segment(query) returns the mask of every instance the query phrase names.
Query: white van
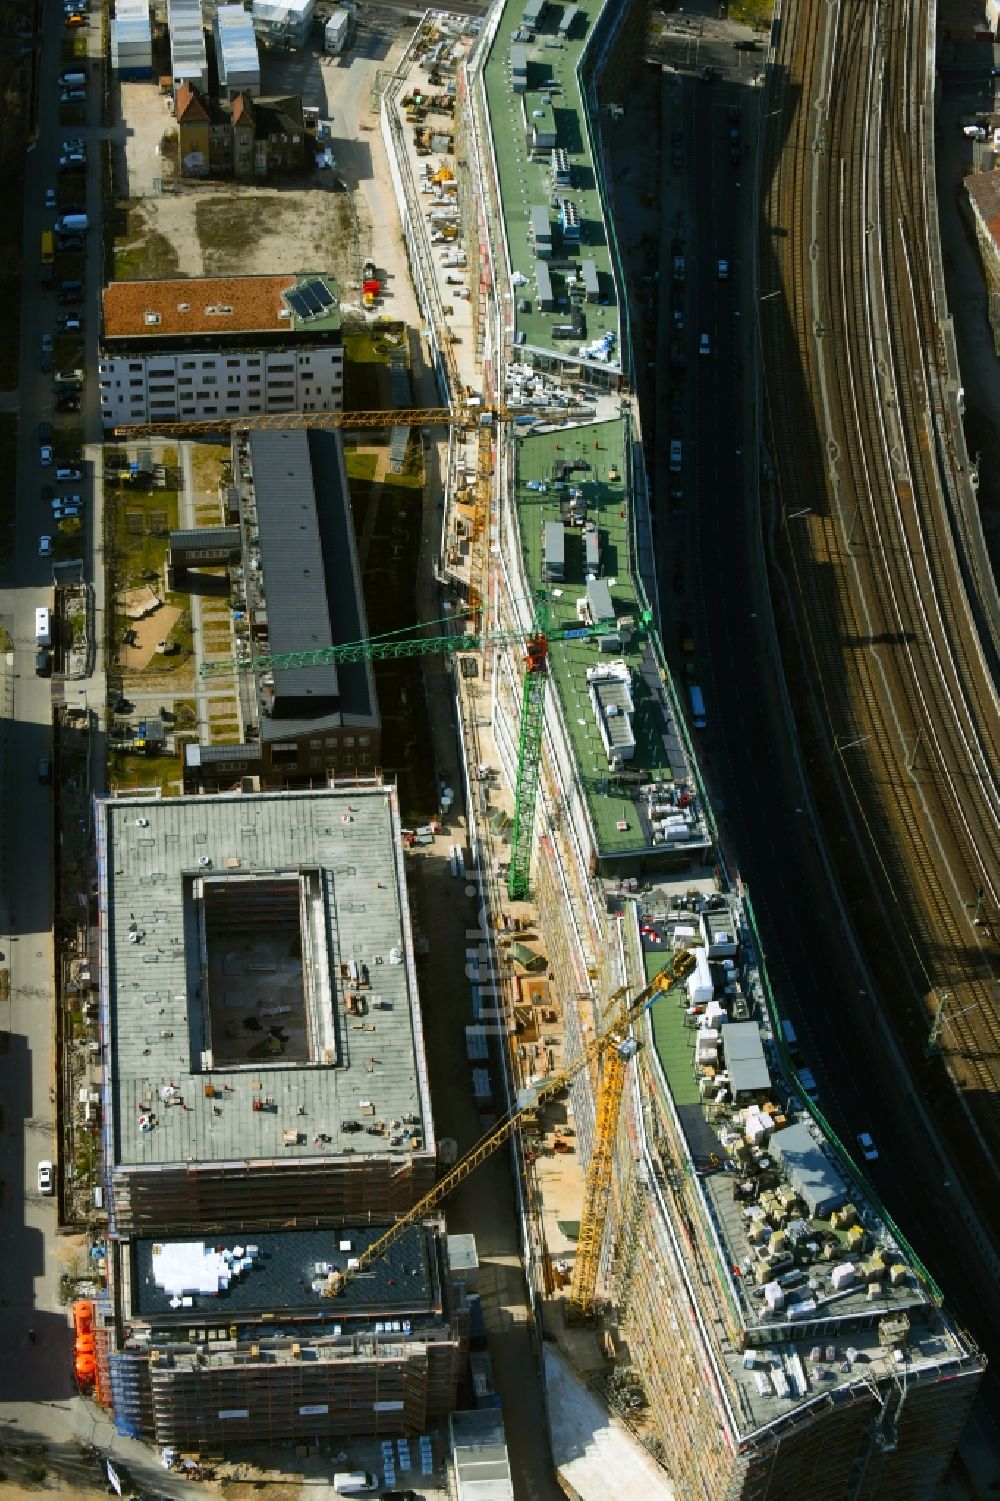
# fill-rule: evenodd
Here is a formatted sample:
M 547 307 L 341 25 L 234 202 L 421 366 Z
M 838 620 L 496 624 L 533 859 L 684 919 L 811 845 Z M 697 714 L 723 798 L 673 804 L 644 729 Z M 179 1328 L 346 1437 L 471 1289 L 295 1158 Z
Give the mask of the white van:
M 50 648 L 52 643 L 51 630 L 51 613 L 48 607 L 37 607 L 35 611 L 35 636 L 36 646 L 40 648 Z
M 378 1481 L 375 1475 L 365 1471 L 334 1473 L 333 1486 L 336 1493 L 344 1495 L 356 1495 L 370 1493 L 378 1488 Z

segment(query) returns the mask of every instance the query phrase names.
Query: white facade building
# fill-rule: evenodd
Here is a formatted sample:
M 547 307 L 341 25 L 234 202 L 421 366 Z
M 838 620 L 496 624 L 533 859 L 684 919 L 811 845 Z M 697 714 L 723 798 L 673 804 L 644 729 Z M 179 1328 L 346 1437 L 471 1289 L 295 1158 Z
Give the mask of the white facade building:
M 202 93 L 208 89 L 208 66 L 201 6 L 201 0 L 167 0 L 167 21 L 170 40 L 172 86 L 175 93 L 185 81 Z
M 323 273 L 300 275 L 114 283 L 104 290 L 102 343 L 98 370 L 103 424 L 107 427 L 184 419 L 208 420 L 266 413 L 340 411 L 343 404 L 343 352 L 337 284 Z
M 261 91 L 259 56 L 252 18 L 239 4 L 219 5 L 213 24 L 220 97 L 231 100 L 238 92 L 257 98 Z
M 325 52 L 329 55 L 338 55 L 344 51 L 349 44 L 353 33 L 353 16 L 349 11 L 338 8 L 329 13 L 324 30 Z
M 121 78 L 151 77 L 152 71 L 151 22 L 149 0 L 117 0 L 116 13 L 110 22 L 110 42 L 112 67 Z
M 308 43 L 314 20 L 315 0 L 253 0 L 253 21 L 254 29 L 261 44 L 279 50 L 301 49 Z

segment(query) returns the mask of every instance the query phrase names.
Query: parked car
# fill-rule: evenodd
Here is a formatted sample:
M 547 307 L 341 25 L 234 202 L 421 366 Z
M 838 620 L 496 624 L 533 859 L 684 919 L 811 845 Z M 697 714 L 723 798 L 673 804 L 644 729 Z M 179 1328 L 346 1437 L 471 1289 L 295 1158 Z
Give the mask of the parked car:
M 857 1134 L 857 1140 L 866 1161 L 872 1162 L 878 1160 L 879 1153 L 871 1135 L 867 1131 L 863 1131 Z
M 699 345 L 699 356 L 709 356 L 711 353 L 711 346 L 710 337 L 707 332 L 703 332 L 700 336 Z
M 41 346 L 43 351 L 51 352 L 54 347 L 54 338 L 51 332 L 46 332 L 41 335 Z
M 80 316 L 67 314 L 61 315 L 58 319 L 58 327 L 60 332 L 69 332 L 80 331 L 82 327 L 82 321 Z
M 53 462 L 54 453 L 51 444 L 47 443 L 43 443 L 40 448 L 40 461 L 43 466 L 50 466 Z
M 81 405 L 79 397 L 74 395 L 63 395 L 58 398 L 56 404 L 56 410 L 60 413 L 75 413 L 80 411 Z
M 59 508 L 53 508 L 53 520 L 57 523 L 64 520 L 79 519 L 81 515 L 80 508 L 72 506 L 66 506 Z
M 743 38 L 734 41 L 733 46 L 735 50 L 746 51 L 754 51 L 758 50 L 758 44 L 756 40 Z
M 56 467 L 55 478 L 58 483 L 74 483 L 83 480 L 83 473 L 79 468 L 67 465 L 60 465 Z
M 47 677 L 51 675 L 52 662 L 49 653 L 43 649 L 39 649 L 36 653 L 35 662 L 35 674 L 40 677 Z
M 719 259 L 717 263 L 717 272 L 719 280 L 727 280 L 729 273 L 729 267 L 727 259 Z
M 120 695 L 112 701 L 112 709 L 114 713 L 123 715 L 132 713 L 135 707 L 133 703 L 123 696 Z M 346 1123 L 341 1126 L 342 1131 L 348 1129 Z
M 44 205 L 46 209 L 56 209 L 57 205 L 55 188 L 50 188 L 45 191 Z
M 53 553 L 53 538 L 49 535 L 41 535 L 39 539 L 39 558 L 50 558 Z
M 49 1195 L 53 1193 L 54 1182 L 53 1163 L 48 1160 L 43 1160 L 38 1163 L 36 1177 L 38 1193 L 44 1195 Z
M 79 494 L 71 494 L 57 498 L 52 503 L 54 509 L 57 505 L 63 507 L 70 506 L 76 508 L 81 508 L 84 503 L 84 497 Z
M 37 774 L 39 783 L 46 785 L 50 784 L 52 779 L 52 764 L 50 758 L 40 758 L 37 764 Z

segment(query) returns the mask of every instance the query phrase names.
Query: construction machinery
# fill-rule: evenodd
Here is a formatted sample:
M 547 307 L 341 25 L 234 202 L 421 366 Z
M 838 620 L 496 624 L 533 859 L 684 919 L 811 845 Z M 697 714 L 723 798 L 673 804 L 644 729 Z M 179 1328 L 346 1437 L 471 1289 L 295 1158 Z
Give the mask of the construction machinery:
M 630 999 L 626 988 L 615 993 L 610 1002 L 614 1018 L 567 1067 L 523 1091 L 515 1107 L 499 1120 L 435 1185 L 343 1271 L 332 1271 L 323 1290 L 326 1297 L 338 1297 L 353 1279 L 364 1274 L 406 1230 L 434 1212 L 454 1190 L 516 1132 L 535 1117 L 540 1106 L 554 1099 L 578 1076 L 593 1065 L 599 1073 L 593 1150 L 587 1172 L 577 1251 L 567 1305 L 567 1321 L 577 1324 L 593 1317 L 601 1246 L 607 1222 L 606 1207 L 610 1190 L 614 1144 L 628 1063 L 638 1053 L 639 1041 L 629 1032 L 648 1007 L 688 975 L 696 963 L 688 949 L 678 949 L 664 968 Z
M 507 892 L 512 900 L 525 900 L 528 894 L 550 643 L 575 640 L 588 641 L 611 635 L 620 641 L 640 630 L 644 633 L 650 625 L 651 614 L 547 629 L 547 600 L 539 597 L 535 626 L 530 631 L 501 629 L 447 633 L 429 636 L 395 633 L 317 649 L 205 661 L 198 671 L 205 677 L 242 670 L 261 675 L 279 670 L 303 669 L 328 663 L 353 663 L 441 653 L 452 654 L 481 650 L 485 647 L 523 646 L 524 681 L 522 692 L 518 764 Z

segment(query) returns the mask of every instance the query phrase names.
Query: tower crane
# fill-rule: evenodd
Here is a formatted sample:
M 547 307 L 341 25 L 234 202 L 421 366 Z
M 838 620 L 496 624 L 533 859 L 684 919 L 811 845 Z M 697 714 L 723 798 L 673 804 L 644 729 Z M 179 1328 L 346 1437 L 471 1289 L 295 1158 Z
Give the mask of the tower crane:
M 465 401 L 452 406 L 429 408 L 386 408 L 351 411 L 314 412 L 277 412 L 211 419 L 158 420 L 150 423 L 118 425 L 113 430 L 114 439 L 127 440 L 162 435 L 188 435 L 229 434 L 237 430 L 269 430 L 298 428 L 385 429 L 395 426 L 426 427 L 433 426 L 488 427 L 497 422 L 515 422 L 519 416 L 527 416 L 502 406 L 491 406 Z M 532 413 L 531 420 L 566 419 L 566 412 L 557 410 L 547 413 L 543 410 Z
M 648 629 L 651 618 L 649 612 L 608 622 L 581 623 L 547 629 L 546 601 L 540 598 L 536 621 L 531 631 L 498 629 L 433 635 L 408 635 L 398 632 L 354 642 L 302 651 L 255 655 L 244 660 L 230 659 L 204 661 L 199 670 L 204 677 L 241 669 L 260 675 L 282 669 L 301 669 L 328 663 L 348 663 L 440 653 L 453 654 L 479 650 L 486 646 L 523 646 L 525 673 L 522 694 L 517 777 L 507 892 L 512 900 L 524 900 L 528 895 L 550 643 L 560 641 L 597 639 L 609 635 L 621 636 Z
M 617 991 L 610 1001 L 616 1012 L 608 1027 L 591 1040 L 572 1064 L 524 1091 L 515 1107 L 504 1116 L 400 1218 L 356 1257 L 349 1269 L 330 1273 L 323 1295 L 338 1297 L 350 1282 L 379 1260 L 404 1232 L 437 1209 L 453 1191 L 516 1132 L 546 1102 L 553 1099 L 584 1071 L 595 1064 L 599 1072 L 594 1144 L 586 1178 L 578 1246 L 567 1305 L 567 1321 L 579 1323 L 593 1316 L 601 1247 L 606 1223 L 606 1209 L 611 1181 L 615 1137 L 628 1063 L 638 1053 L 639 1043 L 628 1031 L 654 1001 L 678 983 L 694 968 L 694 958 L 688 950 L 677 950 L 667 966 L 630 998 L 627 989 Z

